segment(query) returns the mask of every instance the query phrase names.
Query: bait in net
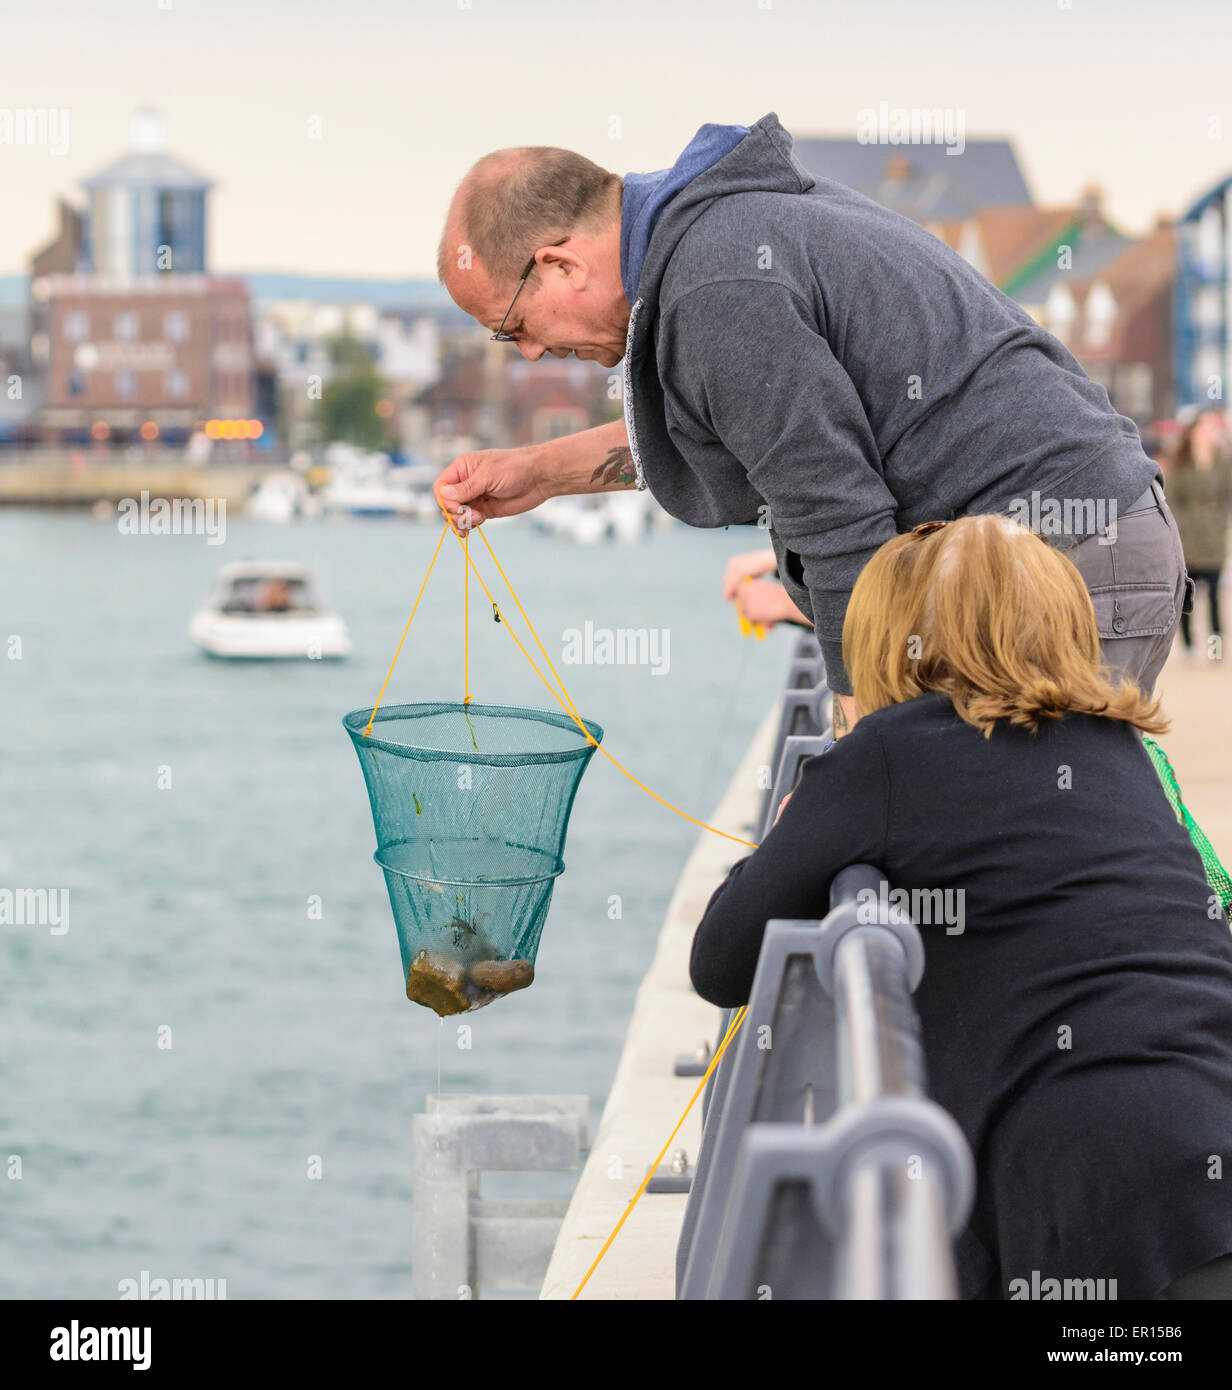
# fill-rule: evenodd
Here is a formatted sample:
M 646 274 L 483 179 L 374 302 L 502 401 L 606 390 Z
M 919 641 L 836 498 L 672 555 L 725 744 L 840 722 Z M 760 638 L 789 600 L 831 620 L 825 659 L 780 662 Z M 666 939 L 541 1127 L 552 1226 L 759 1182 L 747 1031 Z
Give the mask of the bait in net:
M 584 720 L 589 739 L 569 715 L 512 706 L 437 702 L 380 707 L 365 738 L 372 710 L 352 711 L 342 720 L 357 752 L 368 790 L 377 840 L 376 860 L 383 870 L 397 930 L 407 997 L 443 1015 L 470 1011 L 529 985 L 555 879 L 564 870 L 563 845 L 577 787 L 604 730 Z

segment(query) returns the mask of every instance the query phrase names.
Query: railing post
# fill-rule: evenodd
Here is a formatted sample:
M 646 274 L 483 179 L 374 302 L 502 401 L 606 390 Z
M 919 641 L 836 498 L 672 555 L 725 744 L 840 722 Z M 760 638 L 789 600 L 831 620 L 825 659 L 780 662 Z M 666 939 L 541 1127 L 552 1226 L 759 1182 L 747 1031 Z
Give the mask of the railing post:
M 480 1196 L 479 1182 L 482 1171 L 569 1170 L 576 1167 L 587 1143 L 588 1102 L 585 1096 L 494 1096 L 452 1095 L 428 1097 L 427 1112 L 412 1119 L 414 1220 L 412 1242 L 412 1296 L 416 1299 L 466 1299 L 479 1297 L 483 1287 L 505 1291 L 535 1288 L 542 1283 L 567 1202 L 526 1199 L 487 1201 Z
M 924 1061 L 911 994 L 923 974 L 924 947 L 914 922 L 879 891 L 884 877 L 867 864 L 842 870 L 831 887 L 832 910 L 821 924 L 768 922 L 743 1030 L 730 1049 L 731 1074 L 721 1108 L 709 1119 L 678 1253 L 678 1297 L 947 1298 L 957 1294 L 951 1237 L 960 1232 L 969 1213 L 975 1183 L 970 1152 L 956 1122 L 924 1095 Z

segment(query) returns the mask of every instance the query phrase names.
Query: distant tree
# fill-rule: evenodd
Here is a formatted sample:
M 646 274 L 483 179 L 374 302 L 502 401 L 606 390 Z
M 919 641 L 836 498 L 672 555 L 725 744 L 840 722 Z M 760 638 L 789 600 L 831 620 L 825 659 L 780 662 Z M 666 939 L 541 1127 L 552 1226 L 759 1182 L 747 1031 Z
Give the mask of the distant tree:
M 345 442 L 372 449 L 380 447 L 384 438 L 386 424 L 377 412 L 377 405 L 384 395 L 384 384 L 373 360 L 364 345 L 350 334 L 330 340 L 329 353 L 335 370 L 328 384 L 323 387 L 317 411 L 320 436 L 324 442 Z

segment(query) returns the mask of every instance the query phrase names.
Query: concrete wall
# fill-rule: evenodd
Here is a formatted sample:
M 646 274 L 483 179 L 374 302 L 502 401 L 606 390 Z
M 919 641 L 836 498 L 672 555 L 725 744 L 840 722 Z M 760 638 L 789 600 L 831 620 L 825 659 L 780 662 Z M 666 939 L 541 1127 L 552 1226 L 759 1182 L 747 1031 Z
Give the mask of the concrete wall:
M 672 1072 L 676 1056 L 693 1052 L 701 1041 L 715 1042 L 720 1011 L 699 998 L 690 987 L 687 964 L 693 934 L 709 897 L 732 863 L 750 852 L 742 846 L 703 830 L 680 878 L 659 937 L 656 956 L 639 989 L 622 1056 L 587 1163 L 577 1185 L 557 1241 L 541 1293 L 544 1299 L 569 1299 L 652 1165 L 698 1084 L 699 1078 L 676 1078 Z M 675 1277 L 675 1248 L 687 1200 L 686 1195 L 645 1193 L 581 1295 L 582 1299 L 673 1299 Z M 750 840 L 763 793 L 758 770 L 769 762 L 778 702 L 766 716 L 709 824 Z M 701 1102 L 699 1098 L 668 1153 L 683 1147 L 694 1164 L 701 1144 Z
M 101 500 L 116 502 L 124 498 L 138 498 L 144 489 L 153 497 L 172 499 L 200 497 L 225 498 L 229 506 L 239 507 L 261 476 L 281 466 L 273 460 L 254 465 L 217 464 L 197 467 L 186 464 L 182 453 L 151 456 L 150 461 L 95 461 L 83 450 L 72 462 L 68 454 L 51 452 L 8 462 L 0 457 L 0 505 L 89 505 Z

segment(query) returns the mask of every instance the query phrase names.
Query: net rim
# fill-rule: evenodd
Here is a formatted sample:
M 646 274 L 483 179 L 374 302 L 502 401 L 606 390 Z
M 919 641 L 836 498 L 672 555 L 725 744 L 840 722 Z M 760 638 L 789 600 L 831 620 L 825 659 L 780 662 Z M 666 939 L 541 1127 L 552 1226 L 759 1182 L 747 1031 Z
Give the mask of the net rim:
M 548 873 L 523 877 L 492 878 L 480 880 L 443 878 L 415 872 L 389 864 L 382 859 L 383 850 L 374 851 L 373 859 L 383 870 L 417 882 L 443 886 L 472 888 L 503 887 L 519 887 L 537 883 L 550 882 L 563 873 L 565 866 L 563 859 L 558 859 L 556 868 Z
M 433 760 L 447 759 L 459 762 L 499 766 L 515 766 L 576 761 L 590 756 L 603 737 L 603 728 L 593 721 L 583 718 L 582 723 L 596 742 L 581 741 L 575 749 L 535 752 L 487 753 L 475 750 L 439 748 L 397 742 L 376 736 L 376 730 L 383 721 L 399 718 L 418 718 L 449 713 L 481 714 L 518 718 L 551 725 L 582 737 L 577 724 L 571 716 L 547 709 L 508 705 L 441 701 L 405 703 L 380 707 L 373 720 L 373 733 L 365 738 L 363 732 L 373 714 L 372 708 L 351 711 L 343 716 L 342 723 L 357 748 L 376 747 L 400 756 Z

